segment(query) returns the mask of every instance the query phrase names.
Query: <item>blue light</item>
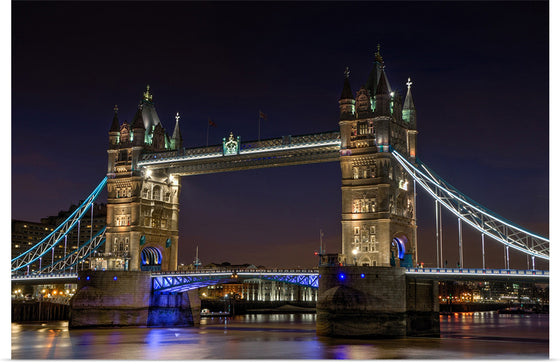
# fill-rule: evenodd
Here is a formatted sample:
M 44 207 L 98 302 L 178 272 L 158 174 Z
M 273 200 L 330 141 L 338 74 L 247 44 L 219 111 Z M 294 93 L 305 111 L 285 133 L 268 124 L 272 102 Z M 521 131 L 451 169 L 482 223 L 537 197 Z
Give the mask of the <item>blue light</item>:
M 117 276 L 114 276 L 113 280 L 114 279 L 115 282 L 117 280 Z
M 365 274 L 363 272 L 361 275 L 361 278 L 365 278 Z
M 345 275 L 342 273 L 339 274 L 339 279 L 342 280 L 346 279 L 345 278 Z
M 88 277 L 87 275 L 86 280 L 88 280 L 89 282 L 90 278 L 89 275 Z

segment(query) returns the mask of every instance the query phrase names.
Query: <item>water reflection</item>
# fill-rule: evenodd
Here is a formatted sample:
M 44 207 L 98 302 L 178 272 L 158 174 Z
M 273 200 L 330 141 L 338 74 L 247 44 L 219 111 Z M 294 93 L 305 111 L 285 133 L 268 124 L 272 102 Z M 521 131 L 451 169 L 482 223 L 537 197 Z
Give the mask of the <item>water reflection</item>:
M 200 328 L 110 328 L 69 330 L 65 322 L 50 323 L 46 325 L 12 324 L 12 359 L 147 359 L 151 360 L 220 359 L 445 359 L 548 359 L 548 315 L 499 315 L 495 313 L 478 313 L 441 316 L 441 338 L 410 338 L 394 340 L 364 340 L 316 337 L 315 332 L 316 314 L 301 314 L 247 315 L 230 318 L 203 318 Z

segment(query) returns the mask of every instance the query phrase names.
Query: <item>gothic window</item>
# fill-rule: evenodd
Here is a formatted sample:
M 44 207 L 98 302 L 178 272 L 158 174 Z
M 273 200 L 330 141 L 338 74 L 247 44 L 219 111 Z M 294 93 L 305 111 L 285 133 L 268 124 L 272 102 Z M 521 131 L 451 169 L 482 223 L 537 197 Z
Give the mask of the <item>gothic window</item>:
M 372 225 L 371 227 L 370 225 L 370 233 L 371 235 L 375 235 L 376 231 L 376 227 Z
M 148 188 L 144 188 L 142 193 L 142 197 L 146 199 L 150 198 L 149 197 L 149 190 Z
M 359 200 L 354 200 L 353 203 L 353 213 L 359 213 L 361 209 L 360 202 Z
M 353 179 L 358 179 L 359 177 L 359 168 L 357 167 L 353 167 Z
M 166 202 L 170 202 L 170 194 L 168 191 L 165 195 L 165 200 Z
M 369 134 L 369 132 L 370 130 L 367 122 L 362 122 L 364 123 L 358 123 L 358 135 L 364 135 Z
M 360 229 L 359 227 L 354 227 L 354 235 L 359 235 Z
M 369 177 L 368 174 L 368 168 L 364 167 L 362 171 L 362 174 L 363 178 L 367 178 Z
M 161 187 L 159 186 L 155 186 L 153 189 L 153 199 L 156 200 L 161 200 Z
M 126 191 L 126 197 L 131 197 L 131 187 L 128 187 Z

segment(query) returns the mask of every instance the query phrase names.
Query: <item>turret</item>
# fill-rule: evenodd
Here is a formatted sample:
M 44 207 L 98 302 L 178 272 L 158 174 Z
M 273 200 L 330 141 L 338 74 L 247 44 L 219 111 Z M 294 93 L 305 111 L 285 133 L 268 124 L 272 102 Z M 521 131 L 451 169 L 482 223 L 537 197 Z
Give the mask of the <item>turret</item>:
M 142 104 L 140 104 L 135 114 L 131 124 L 132 135 L 132 139 L 133 145 L 138 146 L 142 146 L 144 143 L 145 133 L 145 129 L 143 120 L 142 115 Z
M 340 114 L 340 120 L 351 120 L 355 119 L 355 102 L 349 80 L 349 74 L 350 72 L 348 67 L 346 67 L 344 80 L 342 92 L 339 100 Z
M 118 109 L 117 105 L 115 105 L 114 110 L 114 114 L 111 126 L 109 132 L 109 142 L 111 147 L 116 145 L 119 143 L 120 135 L 120 124 L 119 122 L 117 112 L 118 114 Z
M 374 116 L 391 116 L 391 112 L 390 108 L 391 98 L 390 91 L 386 75 L 382 69 L 381 74 L 375 95 L 375 103 Z

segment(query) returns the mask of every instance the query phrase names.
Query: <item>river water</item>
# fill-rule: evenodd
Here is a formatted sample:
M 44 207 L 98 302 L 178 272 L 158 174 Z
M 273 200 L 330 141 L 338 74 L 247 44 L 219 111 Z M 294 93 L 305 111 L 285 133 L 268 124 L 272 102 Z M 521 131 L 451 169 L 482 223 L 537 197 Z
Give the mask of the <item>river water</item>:
M 549 359 L 549 315 L 499 315 L 494 312 L 478 312 L 440 316 L 441 334 L 439 338 L 414 338 L 377 340 L 337 339 L 317 337 L 315 333 L 315 314 L 252 314 L 227 318 L 216 318 L 202 319 L 200 328 L 125 328 L 68 330 L 67 322 L 55 322 L 31 324 L 12 324 L 12 359 L 139 359 L 154 360 L 173 359 L 190 360 L 213 359 L 452 359 Z

